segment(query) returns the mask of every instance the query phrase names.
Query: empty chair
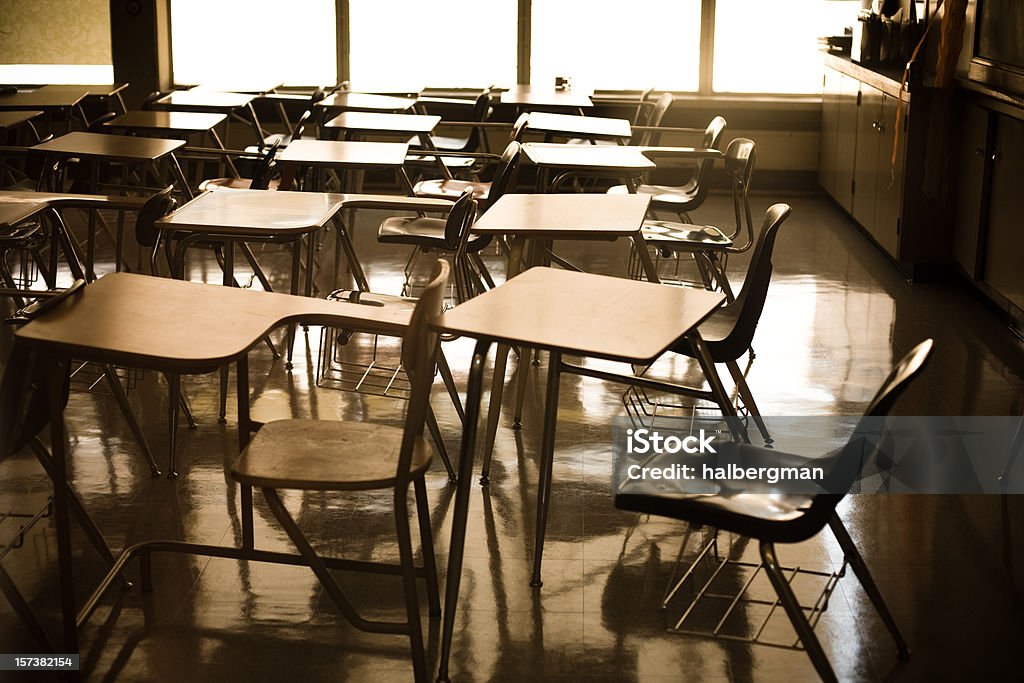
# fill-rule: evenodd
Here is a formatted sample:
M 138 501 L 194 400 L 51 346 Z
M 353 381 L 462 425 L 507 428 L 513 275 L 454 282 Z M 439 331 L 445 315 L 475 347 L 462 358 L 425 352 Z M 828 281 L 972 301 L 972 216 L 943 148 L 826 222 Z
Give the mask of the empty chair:
M 253 168 L 252 178 L 245 178 L 229 177 L 209 179 L 202 181 L 199 186 L 200 191 L 228 188 L 233 189 L 254 189 L 277 190 L 281 181 L 273 177 L 276 167 L 276 156 L 282 144 L 280 139 L 267 146 L 264 151 L 245 155 L 257 158 L 257 162 Z
M 665 210 L 673 212 L 686 222 L 692 222 L 688 213 L 699 207 L 705 200 L 709 189 L 710 177 L 722 137 L 727 125 L 726 120 L 720 116 L 715 116 L 704 131 L 701 148 L 716 151 L 697 161 L 688 181 L 679 186 L 642 184 L 636 188 L 637 193 L 652 195 L 651 210 Z M 648 145 L 657 145 L 659 141 L 657 136 L 645 137 L 639 144 Z M 629 189 L 623 185 L 609 188 L 609 193 L 626 193 Z M 660 155 L 664 158 L 671 158 L 671 151 L 667 151 Z
M 754 492 L 741 492 L 724 485 L 714 494 L 677 492 L 660 494 L 641 492 L 628 479 L 615 496 L 615 506 L 620 509 L 673 518 L 747 536 L 759 541 L 762 562 L 772 585 L 818 675 L 825 681 L 837 681 L 836 676 L 789 582 L 776 556 L 776 543 L 799 543 L 816 535 L 827 525 L 831 528 L 845 557 L 893 638 L 901 659 L 909 658 L 909 650 L 866 564 L 836 511 L 836 507 L 856 481 L 864 464 L 878 453 L 868 435 L 878 431 L 877 420 L 862 420 L 847 445 L 837 453 L 818 458 L 808 458 L 746 444 L 726 443 L 716 447 L 720 458 L 753 467 L 761 463 L 771 467 L 783 462 L 788 466 L 812 465 L 826 470 L 821 494 L 783 492 L 763 484 Z M 886 417 L 899 396 L 924 367 L 934 344 L 930 339 L 919 344 L 895 366 L 864 413 L 866 418 Z
M 521 145 L 515 139 L 508 143 L 499 159 L 492 180 L 488 182 L 447 179 L 427 180 L 421 181 L 414 186 L 415 196 L 455 200 L 468 189 L 484 210 L 493 204 L 506 192 L 515 186 L 521 153 Z M 522 133 L 521 125 L 515 133 Z M 521 117 L 521 122 L 526 120 Z
M 753 141 L 738 137 L 731 142 L 725 153 L 724 166 L 731 185 L 735 224 L 728 233 L 720 227 L 655 220 L 644 221 L 642 233 L 645 243 L 665 255 L 676 254 L 683 252 L 692 254 L 700 270 L 705 287 L 711 288 L 716 282 L 731 301 L 734 297 L 725 269 L 727 255 L 746 251 L 753 245 L 753 224 L 749 199 L 749 189 L 756 157 L 756 147 Z M 741 232 L 745 234 L 745 238 L 737 243 Z
M 414 310 L 402 349 L 403 364 L 409 374 L 412 387 L 402 428 L 365 422 L 293 419 L 268 422 L 254 437 L 232 469 L 232 477 L 243 486 L 260 488 L 269 508 L 343 615 L 356 627 L 364 631 L 407 635 L 410 641 L 415 681 L 428 681 L 416 583 L 418 577 L 425 578 L 430 615 L 440 616 L 440 602 L 424 475 L 431 465 L 432 453 L 423 433 L 440 335 L 431 328 L 439 317 L 449 271 L 448 263 L 441 261 Z M 281 501 L 280 490 L 331 491 L 392 490 L 400 563 L 398 567 L 375 562 L 375 570 L 400 574 L 406 607 L 405 622 L 388 622 L 363 618 L 355 609 Z M 413 487 L 424 565 L 415 567 L 409 519 L 408 498 L 410 483 Z M 353 568 L 367 571 L 367 562 Z

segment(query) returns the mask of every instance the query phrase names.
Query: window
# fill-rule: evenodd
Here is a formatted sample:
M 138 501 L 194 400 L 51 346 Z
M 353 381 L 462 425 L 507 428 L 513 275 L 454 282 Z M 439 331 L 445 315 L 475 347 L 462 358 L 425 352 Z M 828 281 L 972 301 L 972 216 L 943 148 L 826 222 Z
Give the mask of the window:
M 661 90 L 696 91 L 699 85 L 701 0 L 637 0 L 627 3 L 620 0 L 532 0 L 531 82 L 535 84 L 553 84 L 556 76 L 570 76 L 575 87 L 607 89 L 645 89 L 651 87 Z
M 751 2 L 747 0 L 716 0 L 713 75 L 713 89 L 717 92 L 778 93 L 820 93 L 824 59 L 816 43 L 819 36 L 842 32 L 842 27 L 854 23 L 860 5 L 858 1 L 826 2 L 819 0 L 790 0 L 784 3 Z
M 491 85 L 511 85 L 516 82 L 517 64 L 517 5 L 515 0 L 474 4 L 441 4 L 411 0 L 349 0 L 350 78 L 355 89 L 390 91 L 412 91 L 428 86 L 455 87 L 483 87 Z
M 21 84 L 101 84 L 114 82 L 110 40 L 110 4 L 104 0 L 81 0 L 75 3 L 59 2 L 52 0 L 7 0 L 0 4 L 0 83 Z M 70 11 L 70 4 L 75 4 L 74 12 Z
M 290 0 L 286 4 L 273 0 L 171 0 L 171 28 L 173 79 L 176 84 L 185 84 L 248 89 L 246 84 L 282 83 L 286 85 L 334 85 L 337 81 L 337 57 L 335 0 Z

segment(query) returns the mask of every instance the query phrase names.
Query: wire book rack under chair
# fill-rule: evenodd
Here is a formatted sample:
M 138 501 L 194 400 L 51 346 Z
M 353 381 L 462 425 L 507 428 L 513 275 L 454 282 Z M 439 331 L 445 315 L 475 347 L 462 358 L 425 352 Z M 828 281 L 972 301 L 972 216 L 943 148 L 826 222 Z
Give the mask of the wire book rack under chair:
M 691 525 L 732 532 L 759 542 L 760 562 L 749 564 L 721 558 L 717 544 L 718 532 L 714 532 L 690 569 L 665 597 L 663 604 L 669 603 L 680 590 L 693 590 L 695 602 L 708 594 L 715 578 L 732 566 L 753 570 L 739 581 L 741 589 L 728 598 L 731 606 L 707 635 L 721 635 L 721 627 L 763 570 L 777 598 L 770 602 L 772 612 L 781 605 L 821 680 L 829 682 L 838 680 L 813 628 L 823 612 L 836 582 L 849 565 L 893 638 L 900 659 L 909 659 L 909 649 L 868 568 L 835 508 L 857 482 L 865 465 L 878 458 L 886 434 L 885 421 L 898 397 L 925 367 L 934 343 L 929 339 L 918 344 L 896 364 L 868 406 L 845 447 L 818 457 L 806 457 L 748 444 L 724 443 L 717 446 L 720 462 L 743 462 L 745 466 L 787 464 L 820 466 L 826 474 L 814 489 L 787 491 L 768 483 L 750 482 L 743 490 L 716 480 L 697 480 L 675 490 L 666 487 L 656 492 L 638 487 L 633 480 L 625 480 L 615 495 L 616 508 L 682 520 Z M 801 570 L 782 567 L 776 553 L 776 545 L 798 543 L 817 536 L 828 525 L 845 555 L 839 572 L 803 572 L 825 580 L 823 588 L 811 606 L 801 605 L 791 585 Z M 706 560 L 719 563 L 711 572 L 711 578 L 697 588 L 694 567 Z M 693 610 L 689 608 L 675 624 L 682 630 Z M 760 630 L 743 642 L 762 642 Z

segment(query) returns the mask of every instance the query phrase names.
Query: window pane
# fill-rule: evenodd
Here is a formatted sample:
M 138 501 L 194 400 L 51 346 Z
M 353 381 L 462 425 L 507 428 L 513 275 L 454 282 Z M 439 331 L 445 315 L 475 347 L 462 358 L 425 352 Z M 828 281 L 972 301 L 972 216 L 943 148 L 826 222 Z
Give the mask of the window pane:
M 415 0 L 350 0 L 350 76 L 353 89 L 409 91 L 427 86 L 448 87 L 484 87 L 492 84 L 508 85 L 516 83 L 516 58 L 517 4 L 515 0 L 494 0 L 484 3 L 440 4 Z
M 556 76 L 570 76 L 575 87 L 599 89 L 645 89 L 651 87 L 661 90 L 696 91 L 699 79 L 700 0 L 637 0 L 627 3 L 616 0 L 532 0 L 532 36 L 531 83 L 538 85 L 553 84 Z
M 101 84 L 114 82 L 111 56 L 109 3 L 105 0 L 78 0 L 71 2 L 56 0 L 0 0 L 0 83 L 23 84 Z
M 746 0 L 716 0 L 713 90 L 720 92 L 796 93 L 820 93 L 823 68 L 823 54 L 816 43 L 819 36 L 842 32 L 842 27 L 855 21 L 860 4 L 857 0 L 838 2 L 818 0 L 789 0 L 783 3 L 753 2 Z
M 280 83 L 287 85 L 334 85 L 337 81 L 335 1 L 331 0 L 290 0 L 286 4 L 275 0 L 171 0 L 171 12 L 173 77 L 176 84 L 199 84 L 216 88 L 249 89 L 249 84 Z

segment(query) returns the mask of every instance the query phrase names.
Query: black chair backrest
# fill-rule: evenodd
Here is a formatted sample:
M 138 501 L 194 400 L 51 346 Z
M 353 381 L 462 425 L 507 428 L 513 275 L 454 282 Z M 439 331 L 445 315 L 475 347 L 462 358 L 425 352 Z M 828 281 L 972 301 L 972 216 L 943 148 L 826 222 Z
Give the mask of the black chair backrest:
M 509 140 L 517 142 L 521 142 L 526 130 L 526 128 L 529 118 L 529 112 L 523 112 L 518 117 L 512 128 Z
M 326 98 L 328 94 L 327 90 L 321 86 L 315 89 L 311 95 L 309 103 L 311 107 Z
M 731 237 L 735 239 L 742 230 L 746 228 L 746 243 L 736 248 L 735 251 L 746 251 L 753 243 L 753 224 L 749 198 L 749 190 L 756 158 L 756 146 L 753 141 L 745 138 L 735 138 L 726 150 L 724 162 L 725 170 L 730 180 L 731 185 L 736 227 Z
M 150 93 L 143 101 L 139 107 L 143 110 L 150 110 L 156 102 L 164 97 L 167 93 L 158 90 Z
M 108 128 L 104 124 L 118 117 L 119 114 L 112 112 L 106 112 L 89 123 L 87 130 L 92 133 L 103 133 L 108 132 Z
M 396 475 L 396 487 L 404 487 L 408 485 L 410 465 L 413 453 L 422 434 L 427 411 L 440 339 L 440 335 L 434 326 L 441 312 L 450 269 L 447 262 L 439 259 L 430 282 L 423 291 L 414 309 L 402 346 L 402 364 L 410 379 L 411 388 L 404 426 L 404 431 Z
M 518 168 L 521 155 L 521 145 L 515 141 L 510 141 L 500 157 L 488 194 L 487 207 L 491 206 L 502 196 L 514 188 L 518 174 Z
M 309 123 L 312 116 L 312 110 L 306 109 L 302 114 L 293 127 L 291 134 L 291 140 L 297 140 L 301 138 L 305 131 L 305 127 Z
M 467 232 L 472 224 L 476 211 L 476 203 L 473 198 L 473 188 L 467 188 L 456 201 L 449 212 L 446 221 L 444 233 L 444 238 L 447 249 L 454 251 L 459 247 L 465 232 Z
M 18 91 L 16 86 L 11 85 L 9 86 L 0 86 L 0 96 L 4 96 L 15 95 Z
M 711 175 L 714 165 L 714 159 L 701 159 L 696 163 L 691 182 L 695 183 L 694 189 L 695 193 L 693 205 L 698 206 L 706 199 L 710 185 Z M 705 130 L 702 142 L 704 149 L 720 149 L 723 134 L 727 126 L 726 120 L 720 116 L 715 116 Z
M 172 212 L 176 206 L 176 201 L 171 195 L 174 186 L 169 186 L 150 197 L 139 211 L 136 222 L 135 233 L 137 242 L 142 246 L 151 247 L 156 246 L 159 240 L 160 233 L 155 227 L 155 221 Z
M 275 157 L 281 145 L 281 140 L 277 139 L 266 150 L 253 170 L 252 178 L 249 189 L 262 190 L 267 190 L 272 176 L 275 163 Z M 308 110 L 304 116 L 309 114 Z
M 477 97 L 473 105 L 472 120 L 475 122 L 484 122 L 488 120 L 492 112 L 491 103 L 491 88 L 487 87 Z M 466 144 L 461 151 L 473 152 L 481 148 L 482 132 L 479 127 L 473 127 L 470 131 Z
M 760 232 L 755 243 L 741 291 L 733 302 L 727 303 L 726 308 L 736 310 L 734 326 L 727 336 L 719 341 L 709 342 L 714 357 L 731 360 L 738 358 L 750 347 L 765 303 L 773 269 L 773 252 L 779 229 L 791 214 L 791 207 L 783 202 L 770 207 L 765 215 Z
M 639 126 L 646 126 L 649 119 L 649 115 L 652 109 L 651 100 L 655 88 L 649 88 L 641 92 L 637 107 L 632 118 L 632 124 Z
M 655 127 L 661 126 L 665 115 L 672 105 L 674 101 L 674 94 L 666 92 L 661 95 L 650 112 L 646 121 L 646 126 Z M 641 140 L 637 144 L 654 146 L 659 144 L 661 134 L 654 131 L 647 131 L 641 136 Z

